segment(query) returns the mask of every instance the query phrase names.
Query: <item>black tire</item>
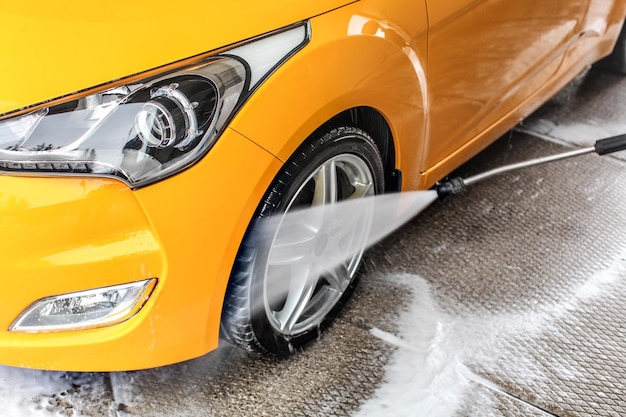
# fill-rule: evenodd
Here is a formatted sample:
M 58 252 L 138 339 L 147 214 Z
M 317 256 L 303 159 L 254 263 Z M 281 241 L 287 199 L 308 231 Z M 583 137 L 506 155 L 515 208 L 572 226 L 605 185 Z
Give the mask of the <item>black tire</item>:
M 279 227 L 268 236 L 264 230 L 268 217 L 279 218 L 291 210 L 310 207 L 322 197 L 326 202 L 326 194 L 334 193 L 336 201 L 381 193 L 385 190 L 382 159 L 374 142 L 364 131 L 351 127 L 341 127 L 308 139 L 285 164 L 274 180 L 261 202 L 241 244 L 228 285 L 222 316 L 222 334 L 230 342 L 248 351 L 284 356 L 294 353 L 319 335 L 339 311 L 353 291 L 362 259 L 362 252 L 346 261 L 339 272 L 316 275 L 297 263 L 312 262 L 309 255 L 289 265 L 271 260 L 280 257 L 280 245 L 274 243 L 291 231 Z M 286 292 L 278 298 L 267 294 L 277 287 Z M 357 180 L 370 183 L 357 192 Z M 330 176 L 335 185 L 327 188 L 326 184 Z M 328 242 L 328 234 L 322 237 Z M 322 232 L 315 232 L 315 238 Z
M 626 75 L 626 23 L 622 28 L 618 39 L 614 49 L 610 55 L 599 61 L 593 66 L 602 71 L 617 74 Z

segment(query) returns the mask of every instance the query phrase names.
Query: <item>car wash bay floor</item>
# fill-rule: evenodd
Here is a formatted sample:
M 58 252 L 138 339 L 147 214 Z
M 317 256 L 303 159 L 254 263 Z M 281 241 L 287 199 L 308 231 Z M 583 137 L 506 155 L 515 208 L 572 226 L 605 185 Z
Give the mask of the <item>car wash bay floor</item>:
M 626 416 L 626 156 L 626 152 L 611 156 L 588 155 L 498 176 L 469 188 L 467 193 L 437 202 L 370 251 L 365 272 L 352 299 L 328 331 L 308 349 L 286 360 L 253 357 L 227 345 L 201 358 L 176 365 L 145 371 L 103 374 L 28 373 L 63 382 L 24 401 L 36 415 L 55 413 L 122 416 L 575 416 Z M 613 134 L 626 133 L 626 79 L 590 71 L 582 75 L 533 116 L 457 171 L 460 176 L 472 175 L 497 166 L 567 150 L 567 143 L 579 145 Z M 21 369 L 2 374 L 23 377 Z

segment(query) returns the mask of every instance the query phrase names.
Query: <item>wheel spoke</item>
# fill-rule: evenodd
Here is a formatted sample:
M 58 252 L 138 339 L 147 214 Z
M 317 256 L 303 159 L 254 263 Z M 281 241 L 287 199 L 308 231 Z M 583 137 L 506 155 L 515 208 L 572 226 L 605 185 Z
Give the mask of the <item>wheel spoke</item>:
M 324 227 L 326 220 L 333 217 L 331 212 L 333 204 L 337 201 L 338 190 L 337 187 L 337 167 L 334 160 L 330 160 L 319 168 L 318 172 L 313 176 L 314 186 L 314 190 L 312 202 L 313 209 L 307 211 L 308 214 L 307 223 L 312 230 L 318 230 Z
M 367 236 L 369 231 L 373 200 L 369 200 L 359 207 L 358 213 L 348 216 L 343 214 L 332 228 L 327 229 L 329 238 L 327 251 L 325 255 L 325 264 L 334 267 L 338 265 L 347 268 L 347 275 L 353 274 L 354 270 L 350 265 L 354 264 L 353 259 L 360 259 L 367 240 Z
M 337 180 L 336 165 L 335 161 L 331 159 L 331 160 L 321 166 L 319 172 L 314 176 L 315 184 L 315 189 L 313 199 L 313 205 L 323 205 L 335 203 L 337 200 Z
M 274 312 L 274 317 L 279 323 L 280 330 L 283 332 L 291 332 L 305 310 L 312 296 L 317 284 L 317 277 L 312 272 L 308 265 L 303 265 L 293 274 L 282 310 Z
M 344 262 L 332 270 L 327 272 L 327 273 L 324 277 L 328 282 L 332 290 L 342 293 L 348 286 L 351 281 L 351 277 L 346 263 Z
M 355 189 L 353 193 L 348 198 L 348 200 L 357 199 L 362 198 L 368 195 L 370 191 L 373 187 L 373 183 L 372 182 L 368 182 L 366 183 L 357 183 L 353 184 L 353 185 Z
M 315 233 L 304 225 L 300 225 L 292 228 L 287 228 L 288 232 L 283 239 L 277 238 L 272 247 L 269 255 L 268 266 L 281 266 L 299 263 L 308 263 L 315 240 Z

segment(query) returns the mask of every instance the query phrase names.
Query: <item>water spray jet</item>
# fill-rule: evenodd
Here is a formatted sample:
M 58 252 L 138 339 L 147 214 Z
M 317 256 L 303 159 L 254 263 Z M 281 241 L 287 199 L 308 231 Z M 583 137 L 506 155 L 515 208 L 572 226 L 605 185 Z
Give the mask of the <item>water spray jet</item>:
M 380 195 L 343 201 L 330 205 L 319 205 L 300 210 L 294 210 L 285 215 L 270 218 L 265 220 L 263 231 L 258 236 L 260 241 L 273 241 L 276 237 L 276 230 L 281 229 L 285 240 L 290 242 L 294 250 L 294 259 L 298 257 L 315 266 L 316 271 L 321 274 L 331 271 L 344 263 L 346 259 L 379 241 L 399 228 L 438 199 L 443 200 L 452 195 L 463 193 L 470 186 L 481 181 L 506 172 L 574 157 L 594 152 L 600 155 L 606 155 L 626 149 L 626 134 L 598 140 L 591 147 L 564 152 L 504 166 L 467 178 L 454 177 L 437 183 L 433 189 Z M 336 244 L 327 250 L 328 243 L 319 241 L 328 238 Z M 340 236 L 354 236 L 352 240 L 342 241 Z M 354 231 L 359 230 L 358 236 Z

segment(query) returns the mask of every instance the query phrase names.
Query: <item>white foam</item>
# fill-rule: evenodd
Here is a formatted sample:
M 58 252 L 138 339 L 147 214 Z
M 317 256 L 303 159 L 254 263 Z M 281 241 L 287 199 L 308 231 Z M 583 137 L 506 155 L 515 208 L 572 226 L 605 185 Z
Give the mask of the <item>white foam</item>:
M 608 268 L 593 275 L 585 284 L 578 288 L 575 294 L 576 299 L 583 302 L 591 301 L 600 296 L 616 283 L 620 279 L 626 276 L 626 249 L 618 256 Z
M 370 330 L 373 335 L 397 347 L 385 369 L 385 381 L 372 398 L 361 407 L 356 417 L 370 417 L 389 415 L 401 417 L 451 417 L 469 403 L 475 393 L 468 389 L 473 383 L 507 395 L 505 390 L 488 380 L 474 374 L 466 365 L 471 365 L 487 369 L 497 369 L 502 365 L 499 361 L 508 361 L 506 352 L 502 351 L 501 346 L 514 339 L 531 339 L 548 332 L 552 335 L 559 330 L 553 326 L 557 320 L 570 316 L 572 311 L 581 307 L 581 303 L 596 302 L 612 292 L 615 286 L 626 277 L 626 249 L 606 269 L 595 274 L 570 292 L 572 297 L 555 304 L 536 305 L 532 310 L 499 314 L 486 313 L 480 314 L 463 313 L 454 315 L 444 312 L 435 301 L 428 284 L 423 278 L 413 275 L 397 275 L 384 278 L 398 281 L 406 285 L 413 293 L 412 302 L 398 319 L 398 335 L 375 329 Z M 533 362 L 532 356 L 519 351 L 515 359 L 517 376 L 526 383 L 548 379 Z M 497 415 L 490 402 L 483 399 L 481 415 Z M 574 369 L 561 369 L 564 378 L 581 378 Z M 461 306 L 454 311 L 465 311 Z
M 64 398 L 71 387 L 71 382 L 66 379 L 63 373 L 55 372 L 49 372 L 0 366 L 0 402 L 2 406 L 2 415 L 14 417 L 32 417 L 51 416 L 57 407 L 54 397 Z M 78 407 L 74 407 L 72 417 L 80 416 Z

